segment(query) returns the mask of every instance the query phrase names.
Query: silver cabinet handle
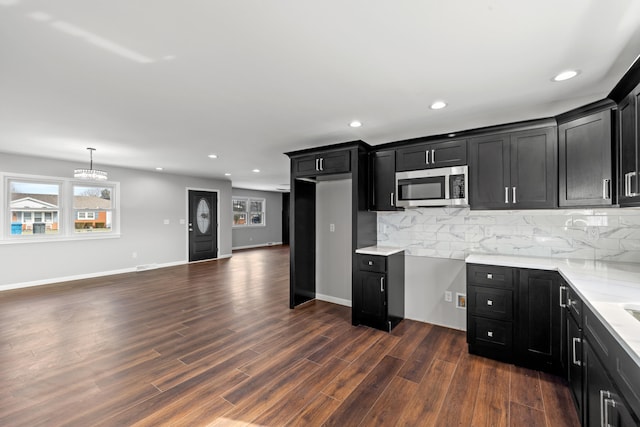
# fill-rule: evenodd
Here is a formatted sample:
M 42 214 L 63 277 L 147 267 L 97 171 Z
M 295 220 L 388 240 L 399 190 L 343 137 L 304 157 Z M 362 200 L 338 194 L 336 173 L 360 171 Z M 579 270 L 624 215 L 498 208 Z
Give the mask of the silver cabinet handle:
M 488 331 L 487 334 L 487 336 L 492 338 L 493 336 L 493 331 Z
M 567 307 L 566 303 L 563 302 L 563 290 L 566 291 L 567 291 L 567 287 L 563 285 L 561 287 L 560 285 L 559 300 L 559 306 L 563 308 L 565 308 Z
M 577 359 L 576 344 L 577 343 L 581 343 L 581 339 L 577 337 L 573 337 L 572 340 L 572 361 L 575 365 L 580 366 L 581 366 L 581 361 Z
M 320 167 L 320 171 L 323 171 L 324 169 L 323 164 L 323 160 L 325 159 L 321 158 L 318 160 L 320 160 L 319 163 Z
M 381 285 L 380 291 L 383 292 L 384 292 L 384 277 L 381 277 L 380 283 Z
M 487 273 L 487 279 L 493 279 L 493 277 L 492 273 Z
M 508 193 L 508 187 L 505 187 L 505 204 L 508 204 L 509 203 L 508 196 L 509 198 Z
M 609 200 L 611 197 L 611 188 L 610 183 L 611 185 L 611 180 L 609 179 L 603 179 L 603 181 L 602 196 L 604 200 Z
M 317 157 L 315 160 L 315 170 L 317 171 L 321 170 L 319 168 L 319 160 Z
M 517 203 L 516 198 L 516 187 L 514 187 L 516 186 L 512 187 L 512 203 Z
M 599 395 L 600 393 L 600 421 L 601 421 L 600 425 L 603 427 L 609 427 L 609 423 L 608 408 L 610 402 L 614 408 L 615 406 L 615 401 L 611 399 L 611 395 L 609 391 L 604 390 L 600 390 Z
M 394 192 L 391 192 L 390 197 L 390 203 L 393 208 L 395 206 L 394 201 Z
M 427 165 L 431 164 L 429 162 L 429 152 L 427 149 L 425 152 L 425 160 Z
M 432 149 L 431 152 L 431 159 L 433 164 L 435 164 L 436 163 L 435 158 L 435 149 Z
M 492 306 L 493 305 L 493 301 L 491 300 L 487 300 L 487 304 L 488 306 Z
M 625 195 L 628 197 L 634 197 L 639 195 L 640 193 L 634 193 L 632 190 L 632 177 L 637 176 L 637 172 L 633 171 L 635 172 L 630 172 L 625 174 Z

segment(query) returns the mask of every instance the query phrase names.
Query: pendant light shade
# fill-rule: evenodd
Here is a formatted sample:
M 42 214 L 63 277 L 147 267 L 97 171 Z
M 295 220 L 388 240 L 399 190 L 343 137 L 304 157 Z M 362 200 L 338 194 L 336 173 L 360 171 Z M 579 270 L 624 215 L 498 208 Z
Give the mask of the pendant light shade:
M 90 180 L 107 180 L 108 176 L 107 172 L 101 170 L 93 169 L 93 152 L 97 149 L 88 147 L 87 149 L 90 153 L 90 165 L 89 169 L 84 169 L 80 168 L 74 170 L 74 178 Z

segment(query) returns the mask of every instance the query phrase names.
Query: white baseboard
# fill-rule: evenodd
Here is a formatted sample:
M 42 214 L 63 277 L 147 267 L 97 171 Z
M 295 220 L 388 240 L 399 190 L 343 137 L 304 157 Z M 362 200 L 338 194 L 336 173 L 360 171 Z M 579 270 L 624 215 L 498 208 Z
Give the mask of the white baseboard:
M 274 246 L 284 244 L 281 242 L 270 242 L 266 243 L 253 245 L 242 246 L 232 247 L 232 250 L 237 250 L 254 248 L 265 247 Z
M 155 263 L 140 265 L 122 269 L 75 275 L 59 277 L 33 281 L 10 284 L 0 285 L 0 292 L 8 290 L 32 287 L 59 283 L 78 280 L 94 278 L 126 273 L 147 271 L 153 269 L 164 268 L 187 264 L 186 260 L 178 261 L 159 264 Z M 232 254 L 224 254 L 212 260 L 231 258 Z
M 337 304 L 349 307 L 352 307 L 352 302 L 349 300 L 344 299 L 326 295 L 316 293 L 316 299 L 319 300 Z

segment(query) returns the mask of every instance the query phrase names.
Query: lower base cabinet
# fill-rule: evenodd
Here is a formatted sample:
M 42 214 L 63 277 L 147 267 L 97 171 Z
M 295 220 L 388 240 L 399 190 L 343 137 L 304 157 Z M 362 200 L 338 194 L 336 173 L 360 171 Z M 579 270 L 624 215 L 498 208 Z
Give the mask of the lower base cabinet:
M 353 325 L 361 324 L 390 332 L 404 317 L 404 252 L 399 252 L 388 256 L 377 255 L 357 254 L 358 270 L 358 278 L 354 284 L 352 295 L 353 304 L 352 311 Z

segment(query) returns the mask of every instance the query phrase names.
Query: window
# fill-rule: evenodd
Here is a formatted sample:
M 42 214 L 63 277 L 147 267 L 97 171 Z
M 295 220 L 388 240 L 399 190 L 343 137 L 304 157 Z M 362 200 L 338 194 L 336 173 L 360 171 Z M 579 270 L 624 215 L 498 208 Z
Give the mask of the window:
M 238 198 L 234 197 L 232 200 L 233 212 L 233 227 L 248 226 L 262 226 L 266 225 L 265 218 L 265 199 L 251 198 Z
M 49 239 L 61 238 L 66 239 L 76 236 L 100 233 L 105 234 L 113 234 L 117 229 L 118 208 L 117 197 L 119 187 L 118 183 L 105 183 L 81 182 L 73 179 L 26 176 L 5 176 L 3 180 L 6 192 L 0 194 L 7 216 L 0 213 L 0 218 L 4 217 L 2 229 L 0 229 L 0 240 L 27 240 L 37 237 Z
M 112 211 L 113 209 L 111 197 L 113 190 L 112 186 L 99 185 L 101 186 L 78 185 L 73 185 L 73 206 L 75 213 L 74 229 L 75 233 L 100 232 L 111 232 L 113 219 Z
M 42 180 L 9 180 L 8 184 L 9 192 L 9 234 L 13 236 L 31 235 L 38 234 L 52 235 L 59 234 L 60 230 L 57 220 L 59 216 L 60 204 L 61 184 L 49 182 Z

